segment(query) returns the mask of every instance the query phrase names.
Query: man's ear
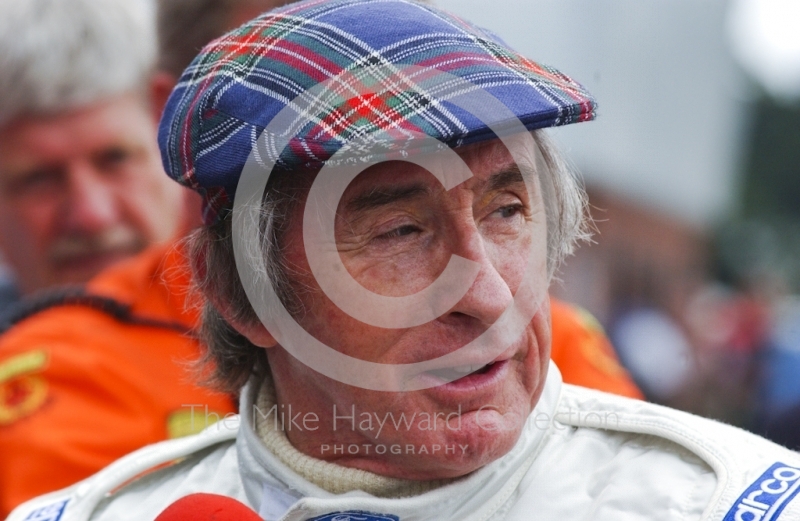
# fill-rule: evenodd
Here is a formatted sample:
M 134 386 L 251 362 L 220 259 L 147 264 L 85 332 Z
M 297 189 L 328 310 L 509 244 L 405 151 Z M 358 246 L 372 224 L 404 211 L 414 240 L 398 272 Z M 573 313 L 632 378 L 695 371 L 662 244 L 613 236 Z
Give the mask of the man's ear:
M 150 83 L 150 97 L 152 104 L 153 116 L 156 122 L 160 120 L 163 110 L 170 95 L 173 89 L 177 83 L 177 79 L 172 75 L 164 71 L 156 71 L 152 76 Z
M 254 345 L 265 348 L 270 348 L 276 346 L 278 342 L 261 322 L 258 318 L 254 321 L 244 321 L 234 309 L 232 303 L 219 292 L 214 291 L 213 284 L 202 284 L 204 295 L 232 328 L 245 337 Z M 208 276 L 207 245 L 195 250 L 194 255 L 190 256 L 191 268 L 197 281 L 206 281 Z
M 252 321 L 245 321 L 236 318 L 230 303 L 226 300 L 216 298 L 212 298 L 212 303 L 226 321 L 232 327 L 239 333 L 248 339 L 253 345 L 264 348 L 271 348 L 276 346 L 278 342 L 261 322 L 259 319 Z
M 259 320 L 255 322 L 246 324 L 236 323 L 232 321 L 223 313 L 223 316 L 230 325 L 249 340 L 254 345 L 264 348 L 271 348 L 276 346 L 279 343 Z

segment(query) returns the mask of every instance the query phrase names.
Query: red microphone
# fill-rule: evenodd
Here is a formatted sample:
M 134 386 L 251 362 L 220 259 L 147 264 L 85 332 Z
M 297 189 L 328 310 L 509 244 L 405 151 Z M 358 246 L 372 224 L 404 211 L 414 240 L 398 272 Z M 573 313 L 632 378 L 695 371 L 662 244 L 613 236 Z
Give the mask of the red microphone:
M 242 503 L 232 498 L 216 494 L 202 493 L 195 493 L 181 498 L 170 505 L 156 517 L 155 521 L 263 521 L 258 514 Z

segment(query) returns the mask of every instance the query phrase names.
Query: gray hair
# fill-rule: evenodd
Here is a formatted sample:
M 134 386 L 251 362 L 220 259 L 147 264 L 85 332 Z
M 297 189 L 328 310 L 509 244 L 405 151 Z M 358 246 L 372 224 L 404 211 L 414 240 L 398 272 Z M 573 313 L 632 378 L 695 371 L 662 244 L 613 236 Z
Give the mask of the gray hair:
M 231 213 L 217 223 L 197 230 L 190 239 L 195 279 L 198 288 L 207 298 L 203 308 L 201 336 L 207 349 L 202 363 L 214 368 L 210 383 L 219 389 L 236 393 L 252 375 L 260 376 L 268 371 L 266 350 L 252 344 L 225 319 L 212 302 L 226 302 L 231 322 L 244 325 L 258 323 L 259 319 L 249 301 L 239 277 L 234 256 Z M 586 195 L 573 169 L 560 155 L 543 131 L 533 131 L 534 140 L 541 151 L 549 178 L 548 188 L 543 193 L 547 216 L 548 275 L 552 278 L 560 263 L 573 252 L 577 243 L 590 239 Z M 282 256 L 282 239 L 287 226 L 287 217 L 307 189 L 308 180 L 298 180 L 305 176 L 278 173 L 271 176 L 261 208 L 262 251 L 266 262 L 253 262 L 253 269 L 267 265 L 267 273 L 259 274 L 270 280 L 282 302 L 293 315 L 302 312 L 296 295 L 301 288 L 292 287 L 291 269 Z
M 145 88 L 154 64 L 156 52 L 155 27 L 155 10 L 151 0 L 0 0 L 0 112 L 0 125 L 24 114 L 45 114 L 77 107 L 120 94 Z

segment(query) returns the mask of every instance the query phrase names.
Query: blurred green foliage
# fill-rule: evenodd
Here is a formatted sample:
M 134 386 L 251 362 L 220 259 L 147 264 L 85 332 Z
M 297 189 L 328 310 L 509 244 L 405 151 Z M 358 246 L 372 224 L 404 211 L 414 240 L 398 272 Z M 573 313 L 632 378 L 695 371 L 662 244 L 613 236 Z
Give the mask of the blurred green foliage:
M 800 103 L 789 104 L 764 96 L 754 107 L 752 122 L 746 144 L 739 212 L 719 228 L 715 237 L 716 276 L 724 282 L 740 288 L 767 283 L 781 285 L 785 291 L 800 292 Z

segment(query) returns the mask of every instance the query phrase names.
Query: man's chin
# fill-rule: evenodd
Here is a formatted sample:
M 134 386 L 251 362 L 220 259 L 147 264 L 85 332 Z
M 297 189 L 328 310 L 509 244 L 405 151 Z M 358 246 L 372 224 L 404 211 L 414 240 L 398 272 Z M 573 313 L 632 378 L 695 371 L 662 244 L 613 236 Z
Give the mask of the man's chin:
M 518 440 L 527 417 L 524 411 L 499 411 L 495 409 L 462 411 L 459 417 L 440 415 L 436 432 L 418 430 L 415 436 L 409 436 L 409 432 L 396 432 L 394 436 L 383 437 L 372 443 L 384 445 L 388 457 L 374 462 L 386 467 L 382 473 L 394 477 L 419 480 L 448 479 L 462 477 L 502 457 L 512 449 Z M 411 428 L 425 427 L 420 423 Z
M 437 479 L 452 478 L 468 474 L 502 457 L 511 450 L 518 441 L 533 406 L 538 400 L 542 389 L 541 381 L 533 393 L 528 386 L 534 386 L 534 382 L 519 380 L 513 361 L 506 361 L 445 384 L 419 391 L 424 404 L 417 403 L 413 410 L 442 411 L 426 414 L 436 418 L 437 430 L 425 432 L 419 428 L 417 433 L 398 431 L 394 437 L 410 446 L 402 449 L 404 458 L 396 458 L 397 467 L 416 468 L 421 469 L 419 477 L 415 476 L 410 479 L 427 479 L 423 476 L 433 476 Z M 419 423 L 416 427 L 429 425 Z
M 408 442 L 399 445 L 401 454 L 397 456 L 397 461 L 388 465 L 397 473 L 394 477 L 418 480 L 451 479 L 465 476 L 501 458 L 512 449 L 519 437 L 520 432 L 504 432 L 489 436 L 484 433 L 470 436 L 467 432 L 459 436 L 449 436 L 445 439 Z

